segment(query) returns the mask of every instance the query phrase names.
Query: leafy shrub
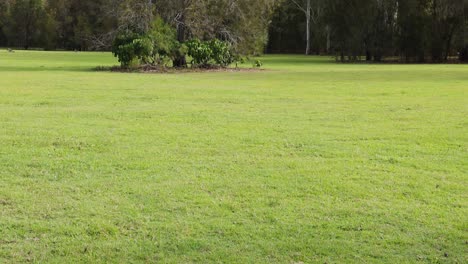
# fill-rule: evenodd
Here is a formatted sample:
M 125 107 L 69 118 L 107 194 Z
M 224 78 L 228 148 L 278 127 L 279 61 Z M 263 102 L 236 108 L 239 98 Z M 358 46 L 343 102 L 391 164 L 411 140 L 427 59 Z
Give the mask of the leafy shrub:
M 186 43 L 188 50 L 188 55 L 192 57 L 192 64 L 198 66 L 204 67 L 208 67 L 213 65 L 217 66 L 226 67 L 235 62 L 240 61 L 240 56 L 234 53 L 229 43 L 222 41 L 218 39 L 214 39 L 210 41 L 205 41 L 203 42 L 198 39 L 193 39 Z
M 253 64 L 253 67 L 256 68 L 261 68 L 263 66 L 263 62 L 259 60 L 255 60 Z
M 231 64 L 235 61 L 235 57 L 232 52 L 229 43 L 221 41 L 217 39 L 214 39 L 209 42 L 209 45 L 212 51 L 213 60 L 219 65 L 223 67 L 229 66 Z
M 153 48 L 151 40 L 144 36 L 130 32 L 126 31 L 119 34 L 114 40 L 112 47 L 112 52 L 118 59 L 122 67 L 129 67 L 132 63 L 136 63 L 137 59 L 141 60 L 145 60 L 153 53 Z
M 113 42 L 112 51 L 115 57 L 117 57 L 122 67 L 127 68 L 133 64 L 139 63 L 143 63 L 147 65 L 164 65 L 170 61 L 174 61 L 178 58 L 184 58 L 188 54 L 192 59 L 192 66 L 205 67 L 215 66 L 226 67 L 233 63 L 242 62 L 242 57 L 235 53 L 229 43 L 216 39 L 208 41 L 201 41 L 198 39 L 193 39 L 184 44 L 180 43 L 176 38 L 176 30 L 164 22 L 161 18 L 157 18 L 153 23 L 150 30 L 145 34 L 139 34 L 129 31 L 125 31 L 117 35 Z
M 151 39 L 153 47 L 153 52 L 150 58 L 152 64 L 163 64 L 170 60 L 174 60 L 176 57 L 185 56 L 186 52 L 186 46 L 177 41 L 176 36 L 176 30 L 169 25 L 164 22 L 161 18 L 157 18 L 153 23 L 151 28 L 148 34 L 148 38 Z
M 143 60 L 152 54 L 153 50 L 153 48 L 151 40 L 146 37 L 142 37 L 142 38 L 135 39 L 133 42 L 134 51 L 137 58 Z
M 199 65 L 203 67 L 205 67 L 209 66 L 213 56 L 213 52 L 211 48 L 208 44 L 207 42 L 203 42 L 198 39 L 192 39 L 186 43 L 186 45 L 188 49 L 188 55 L 192 57 L 192 64 L 195 65 Z

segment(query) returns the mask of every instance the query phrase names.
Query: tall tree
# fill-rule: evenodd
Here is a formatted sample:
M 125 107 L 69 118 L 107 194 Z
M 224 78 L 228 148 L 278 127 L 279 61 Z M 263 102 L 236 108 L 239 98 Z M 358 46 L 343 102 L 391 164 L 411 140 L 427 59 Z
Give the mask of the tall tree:
M 8 43 L 8 39 L 6 35 L 6 32 L 9 15 L 10 3 L 7 1 L 1 1 L 0 4 L 0 46 L 6 46 Z
M 155 0 L 156 7 L 158 12 L 163 18 L 166 22 L 172 25 L 176 28 L 178 42 L 185 42 L 189 35 L 189 29 L 187 24 L 187 20 L 188 14 L 192 11 L 192 4 L 197 0 Z M 187 63 L 185 56 L 180 56 L 175 58 L 173 62 L 174 66 L 179 67 L 186 67 Z
M 305 31 L 306 39 L 306 47 L 305 54 L 308 55 L 310 54 L 311 36 L 311 29 L 312 23 L 317 26 L 318 21 L 321 17 L 323 13 L 324 9 L 323 1 L 319 0 L 290 0 L 295 4 L 300 11 L 304 13 L 306 21 L 306 27 Z
M 272 13 L 278 2 L 274 0 L 200 0 L 192 4 L 194 10 L 202 10 L 198 12 L 192 12 L 188 15 L 187 24 L 190 29 L 192 35 L 201 38 L 207 37 L 210 38 L 217 37 L 229 41 L 242 53 L 253 54 L 262 52 L 268 40 L 268 27 L 271 21 Z
M 42 30 L 40 27 L 42 22 L 45 17 L 43 2 L 42 0 L 17 0 L 13 2 L 11 7 L 9 27 L 8 34 L 11 39 L 15 40 L 16 44 L 20 45 L 26 49 L 28 49 L 32 45 L 36 44 L 40 36 Z

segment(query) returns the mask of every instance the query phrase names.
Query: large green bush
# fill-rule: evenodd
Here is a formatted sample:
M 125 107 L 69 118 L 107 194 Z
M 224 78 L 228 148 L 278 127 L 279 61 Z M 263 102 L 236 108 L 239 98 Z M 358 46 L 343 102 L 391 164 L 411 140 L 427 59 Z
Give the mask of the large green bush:
M 159 65 L 163 65 L 177 57 L 185 56 L 186 52 L 186 47 L 177 41 L 176 36 L 176 31 L 161 19 L 157 18 L 153 23 L 149 31 L 145 34 L 139 34 L 129 31 L 124 31 L 117 35 L 113 42 L 112 51 L 115 57 L 117 57 L 122 67 L 126 68 L 134 64 Z
M 151 40 L 145 36 L 127 31 L 124 31 L 117 35 L 117 36 L 114 40 L 112 47 L 112 52 L 118 59 L 121 64 L 121 66 L 126 68 L 132 65 L 132 63 L 139 63 L 139 61 L 145 61 L 153 52 L 153 46 Z
M 118 34 L 113 43 L 112 50 L 113 54 L 117 57 L 122 67 L 126 68 L 132 65 L 142 64 L 149 65 L 167 65 L 170 61 L 174 61 L 174 59 L 188 55 L 192 58 L 192 66 L 208 68 L 211 67 L 226 67 L 235 62 L 239 61 L 240 57 L 233 50 L 230 43 L 218 39 L 214 39 L 207 41 L 201 41 L 198 39 L 193 39 L 185 43 L 180 43 L 176 38 L 176 30 L 167 24 L 161 18 L 156 18 L 149 30 L 146 34 L 139 34 L 129 31 L 125 31 Z
M 233 52 L 229 43 L 216 39 L 208 41 L 201 41 L 198 39 L 193 39 L 186 43 L 188 50 L 188 54 L 192 59 L 192 65 L 200 67 L 208 67 L 213 66 L 226 67 L 233 63 L 237 61 L 239 57 Z
M 213 59 L 217 65 L 224 67 L 226 67 L 233 63 L 237 60 L 237 56 L 235 56 L 231 48 L 231 45 L 227 42 L 221 41 L 217 39 L 214 39 L 209 42 L 209 47 L 211 48 L 212 52 Z
M 192 65 L 196 65 L 200 66 L 205 67 L 209 66 L 213 56 L 212 51 L 210 47 L 207 42 L 203 42 L 198 39 L 192 39 L 186 43 L 188 50 L 188 55 L 193 58 L 192 59 Z
M 176 38 L 176 30 L 162 20 L 161 18 L 157 18 L 153 23 L 151 28 L 147 35 L 149 39 L 151 39 L 153 47 L 153 51 L 150 57 L 150 64 L 156 65 L 157 64 L 165 64 L 170 61 L 173 61 L 175 58 L 186 55 L 186 49 L 185 45 L 181 44 Z

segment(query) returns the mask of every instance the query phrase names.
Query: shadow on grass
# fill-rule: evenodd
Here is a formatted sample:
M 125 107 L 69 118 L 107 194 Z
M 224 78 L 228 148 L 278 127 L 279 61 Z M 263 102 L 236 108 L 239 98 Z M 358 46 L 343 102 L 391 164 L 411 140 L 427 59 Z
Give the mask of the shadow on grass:
M 291 56 L 285 55 L 265 55 L 267 56 L 256 57 L 254 58 L 266 62 L 268 66 L 268 64 L 274 65 L 276 64 L 283 65 L 281 64 L 299 65 L 322 64 L 331 64 L 336 63 L 333 57 L 329 56 L 315 56 L 295 55 Z
M 8 66 L 0 65 L 0 72 L 61 72 L 65 71 L 70 72 L 95 72 L 96 70 L 96 66 Z

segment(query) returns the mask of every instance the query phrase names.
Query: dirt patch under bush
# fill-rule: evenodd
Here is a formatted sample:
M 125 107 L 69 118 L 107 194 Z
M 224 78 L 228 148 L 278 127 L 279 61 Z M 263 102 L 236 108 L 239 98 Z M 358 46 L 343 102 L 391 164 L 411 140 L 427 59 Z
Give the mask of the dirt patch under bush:
M 147 65 L 136 67 L 123 68 L 119 66 L 107 67 L 100 66 L 94 69 L 97 71 L 105 71 L 127 73 L 187 73 L 192 73 L 215 72 L 259 72 L 266 71 L 265 69 L 257 68 L 248 68 L 216 67 L 213 66 L 209 67 L 188 67 L 178 68 Z

